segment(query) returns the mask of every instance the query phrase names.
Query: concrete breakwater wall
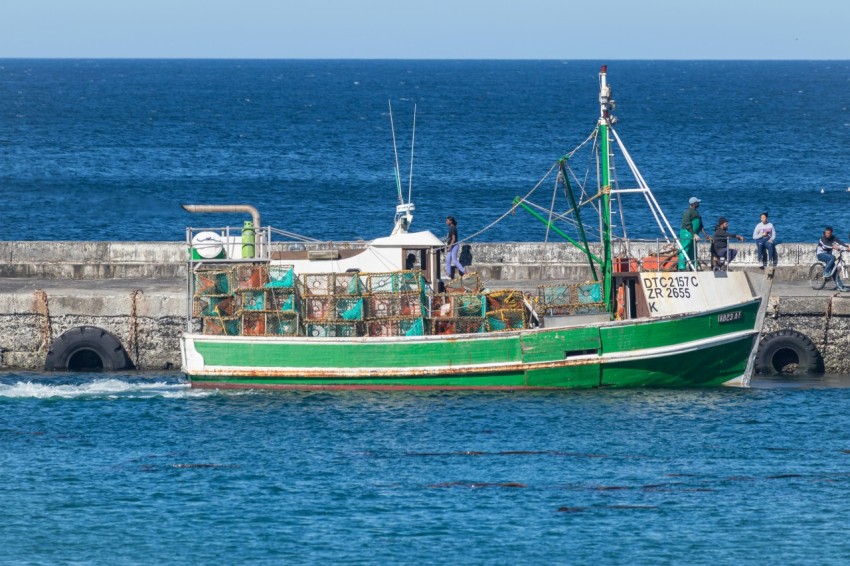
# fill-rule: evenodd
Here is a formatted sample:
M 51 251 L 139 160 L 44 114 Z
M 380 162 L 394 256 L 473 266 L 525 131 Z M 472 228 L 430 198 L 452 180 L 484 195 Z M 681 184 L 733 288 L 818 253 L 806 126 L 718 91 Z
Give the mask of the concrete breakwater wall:
M 185 277 L 187 253 L 186 244 L 178 242 L 63 242 L 36 241 L 32 242 L 0 242 L 0 278 L 69 279 L 75 280 L 96 279 L 168 279 Z M 461 260 L 484 278 L 498 280 L 579 279 L 590 276 L 585 255 L 573 246 L 562 242 L 542 243 L 509 242 L 505 243 L 476 243 L 463 245 Z M 793 243 L 779 245 L 779 267 L 776 277 L 780 279 L 803 279 L 810 264 L 815 261 L 814 244 Z M 655 241 L 632 241 L 628 247 L 622 244 L 614 244 L 614 255 L 642 258 L 664 249 L 663 243 Z M 742 268 L 758 266 L 755 245 L 732 243 L 731 248 L 739 252 L 734 264 Z M 709 246 L 702 242 L 699 246 L 700 260 L 709 261 Z M 307 245 L 308 249 L 325 249 L 340 244 L 328 242 Z M 282 243 L 271 246 L 274 251 L 287 250 L 290 244 Z M 599 255 L 601 251 L 600 245 L 591 245 L 591 251 Z M 347 247 L 364 246 L 363 242 L 343 244 Z
M 183 242 L 0 242 L 0 368 L 43 369 L 51 364 L 59 368 L 88 361 L 80 352 L 98 331 L 109 335 L 117 346 L 117 353 L 99 352 L 106 369 L 125 355 L 129 367 L 141 369 L 167 369 L 180 367 L 178 336 L 185 330 L 187 250 Z M 782 244 L 779 249 L 779 265 L 765 333 L 794 328 L 809 337 L 823 357 L 828 372 L 850 373 L 850 357 L 845 356 L 850 318 L 850 300 L 827 289 L 814 293 L 805 284 L 805 275 L 814 259 L 813 244 Z M 560 243 L 497 243 L 471 244 L 463 248 L 462 261 L 495 285 L 528 288 L 553 280 L 587 280 L 590 274 L 584 254 L 572 246 Z M 643 258 L 662 248 L 656 241 L 643 241 L 615 247 L 615 254 Z M 740 251 L 732 269 L 758 269 L 754 244 L 733 244 Z M 700 258 L 708 261 L 708 245 L 700 246 Z M 331 243 L 309 245 L 318 249 L 330 247 Z M 287 249 L 287 244 L 276 244 L 274 248 Z

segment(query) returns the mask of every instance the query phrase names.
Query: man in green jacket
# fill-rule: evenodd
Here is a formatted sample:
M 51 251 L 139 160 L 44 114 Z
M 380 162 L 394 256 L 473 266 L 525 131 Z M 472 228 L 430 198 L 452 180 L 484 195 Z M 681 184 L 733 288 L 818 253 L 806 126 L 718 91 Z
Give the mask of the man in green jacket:
M 701 231 L 707 237 L 698 209 L 701 200 L 693 196 L 689 200 L 689 206 L 683 214 L 679 238 L 684 253 L 680 249 L 679 256 L 678 267 L 681 272 L 689 268 L 688 260 L 689 258 L 694 268 L 698 267 L 697 260 L 696 243 L 699 239 L 698 233 Z

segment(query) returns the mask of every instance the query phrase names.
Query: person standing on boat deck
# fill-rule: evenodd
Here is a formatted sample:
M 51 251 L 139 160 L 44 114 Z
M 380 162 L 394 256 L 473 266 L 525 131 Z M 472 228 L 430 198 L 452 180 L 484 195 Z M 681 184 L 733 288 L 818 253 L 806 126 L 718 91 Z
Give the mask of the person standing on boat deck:
M 459 260 L 459 247 L 457 231 L 457 222 L 453 216 L 447 216 L 446 221 L 448 228 L 448 234 L 446 238 L 446 274 L 450 279 L 454 279 L 455 271 L 455 266 L 462 277 L 465 274 L 465 270 Z
M 850 290 L 850 288 L 844 286 L 838 272 L 839 270 L 835 268 L 835 257 L 832 252 L 834 248 L 840 251 L 846 251 L 850 250 L 846 245 L 834 236 L 832 227 L 827 226 L 819 240 L 816 251 L 817 259 L 825 264 L 824 273 L 824 278 L 832 278 L 835 284 L 837 290 L 844 292 Z
M 760 217 L 760 222 L 756 226 L 754 230 L 753 237 L 757 245 L 757 257 L 761 263 L 761 270 L 766 267 L 767 258 L 765 258 L 765 249 L 774 268 L 777 264 L 775 245 L 776 241 L 776 231 L 774 225 L 768 221 L 768 212 L 763 212 Z
M 697 260 L 696 243 L 699 239 L 698 233 L 701 232 L 707 237 L 698 208 L 701 200 L 692 196 L 689 200 L 689 206 L 683 215 L 679 238 L 682 248 L 679 253 L 679 258 L 678 267 L 680 271 L 687 270 L 689 257 L 694 268 L 698 267 Z
M 735 258 L 737 254 L 737 250 L 732 249 L 728 247 L 728 238 L 736 238 L 740 241 L 744 241 L 744 237 L 737 234 L 732 234 L 728 232 L 729 222 L 725 217 L 720 217 L 717 224 L 713 238 L 714 251 L 717 257 L 725 259 L 727 264 L 732 262 Z

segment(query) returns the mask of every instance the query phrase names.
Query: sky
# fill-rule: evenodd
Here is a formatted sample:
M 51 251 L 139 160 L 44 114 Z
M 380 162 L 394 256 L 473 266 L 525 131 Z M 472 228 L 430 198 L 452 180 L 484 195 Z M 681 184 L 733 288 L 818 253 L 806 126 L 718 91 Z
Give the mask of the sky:
M 437 0 L 131 0 L 0 0 L 0 58 L 231 58 L 510 59 L 850 59 L 850 1 L 844 0 Z

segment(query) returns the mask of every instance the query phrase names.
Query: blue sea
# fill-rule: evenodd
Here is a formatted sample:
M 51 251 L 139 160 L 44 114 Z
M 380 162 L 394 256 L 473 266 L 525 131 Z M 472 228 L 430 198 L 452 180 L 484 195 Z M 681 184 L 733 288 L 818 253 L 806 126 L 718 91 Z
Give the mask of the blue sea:
M 60 374 L 0 373 L 0 564 L 223 564 L 338 563 L 471 564 L 846 563 L 850 558 L 846 527 L 850 520 L 850 377 L 759 379 L 751 389 L 582 391 L 521 393 L 227 392 L 192 390 L 179 373 Z M 393 144 L 387 102 L 392 99 L 402 182 L 407 194 L 415 104 L 416 122 L 412 195 L 417 208 L 414 228 L 443 233 L 445 214 L 457 216 L 461 238 L 489 225 L 540 182 L 554 162 L 588 137 L 598 116 L 598 61 L 362 61 L 0 60 L 0 240 L 183 240 L 185 226 L 217 226 L 244 218 L 188 215 L 179 203 L 248 203 L 259 207 L 265 224 L 322 239 L 372 238 L 389 232 L 396 199 Z M 745 235 L 767 209 L 783 241 L 812 241 L 827 222 L 843 237 L 850 229 L 850 61 L 612 61 L 608 67 L 619 119 L 615 127 L 674 225 L 692 194 L 701 198 L 707 225 L 723 214 Z M 541 224 L 519 211 L 478 236 L 475 241 L 534 241 L 546 236 Z M 655 237 L 650 212 L 627 205 L 625 223 L 631 236 Z M 534 201 L 548 208 L 554 194 L 551 176 L 533 194 Z M 577 183 L 587 161 L 571 160 Z
M 243 217 L 193 216 L 180 210 L 180 203 L 248 203 L 258 207 L 268 225 L 324 240 L 369 239 L 389 233 L 397 197 L 388 101 L 392 101 L 404 197 L 408 192 L 414 104 L 416 111 L 412 196 L 417 208 L 414 228 L 443 234 L 445 214 L 457 216 L 461 239 L 477 232 L 509 210 L 514 196 L 528 194 L 557 159 L 587 139 L 599 115 L 597 75 L 602 61 L 20 60 L 0 60 L 0 198 L 5 205 L 0 240 L 184 240 L 186 227 L 242 223 Z M 616 128 L 674 226 L 693 195 L 703 199 L 701 213 L 710 229 L 721 214 L 731 220 L 731 230 L 750 235 L 760 213 L 768 210 L 782 241 L 812 241 L 828 222 L 842 238 L 850 232 L 850 61 L 607 61 L 618 121 Z M 476 241 L 536 241 L 545 238 L 545 228 L 522 211 L 476 237 Z M 631 237 L 657 237 L 651 215 L 639 197 L 625 203 L 625 223 Z M 531 199 L 549 209 L 555 181 L 549 177 Z M 583 158 L 571 163 L 581 181 L 588 162 Z M 633 186 L 622 166 L 617 177 L 624 187 Z M 567 209 L 563 195 L 558 195 L 558 211 Z
M 0 377 L 0 482 L 3 486 L 0 564 L 281 564 L 285 563 L 516 564 L 739 564 L 843 564 L 850 558 L 846 526 L 850 520 L 850 390 L 841 378 L 757 382 L 754 389 L 583 391 L 522 393 L 226 392 L 191 390 L 178 376 L 169 374 L 46 377 L 36 374 L 13 374 Z

